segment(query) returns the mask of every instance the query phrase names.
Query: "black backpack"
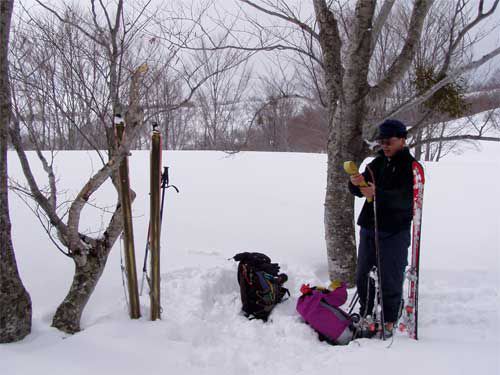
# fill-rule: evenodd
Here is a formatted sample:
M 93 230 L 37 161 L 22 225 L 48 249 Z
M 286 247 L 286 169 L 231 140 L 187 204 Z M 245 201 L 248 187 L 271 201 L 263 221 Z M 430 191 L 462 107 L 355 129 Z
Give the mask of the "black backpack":
M 283 273 L 279 274 L 280 266 L 276 263 L 271 263 L 271 259 L 263 253 L 254 253 L 244 252 L 238 254 L 233 257 L 234 260 L 239 262 L 237 276 L 240 290 L 242 305 L 242 309 L 246 316 L 251 319 L 261 319 L 266 322 L 274 306 L 281 302 L 286 294 L 290 295 L 289 291 L 282 286 L 288 279 L 287 275 Z

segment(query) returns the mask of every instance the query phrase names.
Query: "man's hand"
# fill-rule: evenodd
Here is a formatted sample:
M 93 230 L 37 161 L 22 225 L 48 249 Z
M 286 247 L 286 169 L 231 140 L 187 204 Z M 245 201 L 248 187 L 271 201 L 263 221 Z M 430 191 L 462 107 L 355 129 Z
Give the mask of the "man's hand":
M 358 186 L 362 185 L 365 183 L 366 183 L 364 176 L 361 174 L 355 174 L 357 175 L 352 175 L 350 176 L 350 180 L 353 185 Z
M 368 199 L 372 199 L 374 196 L 375 190 L 375 186 L 373 183 L 369 182 L 368 181 L 368 186 L 366 187 L 359 186 L 361 192 L 365 198 L 366 197 Z

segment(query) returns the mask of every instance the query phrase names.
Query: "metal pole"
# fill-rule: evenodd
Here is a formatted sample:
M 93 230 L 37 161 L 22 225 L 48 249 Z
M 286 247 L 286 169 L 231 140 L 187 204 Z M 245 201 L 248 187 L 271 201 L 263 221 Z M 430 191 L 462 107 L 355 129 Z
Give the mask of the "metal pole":
M 122 161 L 119 168 L 120 190 L 120 198 L 123 216 L 124 234 L 124 240 L 125 258 L 130 309 L 129 311 L 131 319 L 137 319 L 141 316 L 140 309 L 138 287 L 135 255 L 133 231 L 131 203 L 130 191 L 129 172 L 128 157 L 126 156 Z M 125 130 L 124 122 L 120 114 L 115 114 L 115 123 L 118 145 L 122 142 Z
M 161 135 L 156 125 L 153 125 L 151 153 L 150 158 L 150 236 L 149 236 L 151 256 L 151 285 L 150 289 L 151 303 L 151 320 L 161 319 L 160 292 L 160 236 L 161 232 L 160 217 L 160 197 L 161 175 Z
M 379 299 L 380 310 L 381 330 L 382 338 L 385 342 L 386 339 L 385 332 L 385 319 L 384 314 L 383 293 L 382 274 L 381 261 L 380 257 L 381 257 L 379 241 L 379 234 L 377 214 L 377 207 L 378 203 L 377 200 L 376 189 L 375 188 L 373 199 L 374 221 L 374 235 L 376 255 L 377 265 L 377 278 L 376 287 L 376 291 L 378 291 L 378 295 L 379 296 L 375 297 Z M 375 179 L 373 171 L 372 171 L 368 165 L 367 168 L 371 176 L 374 185 L 375 183 Z

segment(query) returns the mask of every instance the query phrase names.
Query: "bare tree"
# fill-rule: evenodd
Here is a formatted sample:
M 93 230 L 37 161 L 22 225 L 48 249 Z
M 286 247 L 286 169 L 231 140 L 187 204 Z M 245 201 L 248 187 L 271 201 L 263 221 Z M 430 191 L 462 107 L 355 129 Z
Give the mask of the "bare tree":
M 144 121 L 189 107 L 196 90 L 212 76 L 232 67 L 226 66 L 205 76 L 202 69 L 205 62 L 186 62 L 187 56 L 177 56 L 179 50 L 176 46 L 158 44 L 146 29 L 157 12 L 148 10 L 149 2 L 133 5 L 130 9 L 120 0 L 113 6 L 100 1 L 89 0 L 90 9 L 82 10 L 66 5 L 60 10 L 52 8 L 39 0 L 38 4 L 47 11 L 36 16 L 28 14 L 28 23 L 24 24 L 18 39 L 20 47 L 14 51 L 18 64 L 13 72 L 17 85 L 14 90 L 17 110 L 10 132 L 12 142 L 20 159 L 28 186 L 16 185 L 16 191 L 33 200 L 34 208 L 54 244 L 66 255 L 74 261 L 75 272 L 69 292 L 55 313 L 52 325 L 66 333 L 79 332 L 81 315 L 104 269 L 108 255 L 123 229 L 122 211 L 119 202 L 118 166 L 133 145 L 140 144 Z M 85 144 L 99 153 L 103 166 L 82 187 L 76 197 L 68 202 L 59 202 L 59 188 L 52 160 L 48 160 L 36 135 L 39 131 L 52 133 L 46 145 L 52 150 L 62 146 L 61 139 L 66 144 L 72 143 L 72 132 L 91 135 Z M 80 228 L 80 218 L 83 210 L 89 205 L 93 195 L 110 178 L 118 194 L 116 206 L 109 216 L 109 220 L 99 232 L 90 234 Z M 42 189 L 34 177 L 24 148 L 26 135 L 31 136 L 30 141 L 47 174 L 48 185 Z M 118 146 L 115 138 L 113 114 L 125 114 L 126 141 Z M 149 103 L 146 93 L 151 88 L 162 88 L 160 83 L 167 84 L 169 98 Z M 45 52 L 24 40 L 24 35 L 42 39 Z M 26 57 L 30 68 L 23 72 L 19 64 Z M 98 151 L 101 146 L 108 150 L 107 158 Z M 105 139 L 104 143 L 98 143 L 97 139 Z M 168 74 L 169 69 L 177 74 Z
M 57 200 L 57 188 L 54 171 L 41 152 L 36 152 L 48 174 L 49 182 L 49 190 L 46 194 L 40 189 L 32 173 L 21 139 L 21 133 L 19 121 L 15 119 L 14 124 L 10 131 L 11 139 L 20 159 L 23 171 L 28 183 L 28 187 L 21 191 L 31 197 L 41 209 L 48 225 L 47 231 L 55 230 L 58 242 L 62 244 L 67 250 L 59 249 L 74 261 L 75 271 L 72 285 L 67 295 L 55 313 L 52 325 L 65 332 L 74 333 L 80 331 L 80 320 L 84 309 L 104 269 L 108 255 L 123 229 L 123 220 L 121 207 L 118 203 L 104 231 L 96 237 L 89 236 L 80 230 L 80 219 L 82 211 L 91 197 L 102 185 L 109 178 L 115 178 L 120 162 L 129 152 L 131 142 L 135 139 L 137 130 L 142 124 L 140 111 L 128 112 L 127 141 L 114 151 L 114 154 L 102 168 L 87 181 L 70 205 L 66 213 L 61 214 L 59 204 Z M 138 87 L 142 72 L 138 69 L 132 79 L 132 84 Z M 131 100 L 129 104 L 131 108 L 137 107 L 137 103 L 132 101 L 138 99 L 131 90 Z
M 261 140 L 259 149 L 266 151 L 281 151 L 285 152 L 290 151 L 289 123 L 294 114 L 298 112 L 297 106 L 298 102 L 294 102 L 294 100 L 285 96 L 281 97 L 274 90 L 267 95 L 265 103 L 260 112 L 258 118 L 258 129 L 260 130 Z
M 235 148 L 233 135 L 235 128 L 238 128 L 237 120 L 241 118 L 243 102 L 248 86 L 251 74 L 248 65 L 248 54 L 233 49 L 209 51 L 201 48 L 196 54 L 199 63 L 206 62 L 204 66 L 204 76 L 211 76 L 197 92 L 196 97 L 196 103 L 199 108 L 199 116 L 201 124 L 201 138 L 198 144 L 201 149 L 211 149 L 226 150 Z M 232 66 L 231 71 L 226 68 Z
M 108 108 L 109 101 L 106 96 L 106 76 L 103 71 L 105 63 L 99 56 L 99 47 L 86 39 L 84 35 L 53 19 L 37 19 L 31 18 L 31 22 L 20 23 L 14 34 L 15 38 L 12 50 L 13 60 L 11 66 L 11 74 L 15 96 L 14 111 L 26 130 L 32 148 L 48 149 L 107 149 L 106 138 L 101 136 L 105 123 L 111 121 Z M 76 16 L 67 15 L 68 23 Z
M 14 250 L 11 237 L 11 226 L 8 203 L 8 180 L 7 165 L 8 131 L 11 114 L 11 98 L 8 68 L 8 58 L 10 29 L 14 0 L 1 1 L 0 8 L 0 343 L 17 341 L 22 339 L 31 332 L 32 309 L 30 296 L 24 287 L 18 272 Z
M 303 152 L 326 153 L 326 148 L 325 139 L 327 139 L 328 129 L 328 115 L 325 108 L 311 105 L 305 105 L 295 116 L 290 119 L 289 126 L 289 142 L 292 151 L 299 152 Z
M 250 18 L 250 24 L 255 26 L 253 33 L 254 41 L 243 48 L 258 50 L 276 50 L 294 52 L 311 60 L 321 68 L 324 75 L 325 92 L 321 97 L 329 113 L 329 130 L 327 148 L 328 161 L 327 186 L 325 201 L 325 228 L 330 278 L 353 282 L 356 259 L 353 198 L 344 186 L 346 178 L 342 168 L 343 161 L 352 160 L 359 163 L 372 152 L 366 140 L 372 140 L 377 129 L 375 125 L 385 118 L 397 116 L 425 102 L 441 89 L 462 75 L 476 68 L 500 54 L 500 46 L 476 61 L 468 62 L 457 62 L 455 52 L 460 48 L 465 37 L 479 24 L 495 12 L 499 3 L 495 1 L 487 10 L 482 0 L 478 2 L 476 16 L 464 23 L 452 22 L 456 28 L 446 43 L 447 47 L 440 69 L 438 82 L 418 96 L 407 96 L 400 104 L 391 99 L 399 83 L 407 79 L 418 49 L 425 21 L 433 2 L 432 0 L 414 0 L 403 33 L 399 33 L 398 49 L 378 62 L 384 65 L 378 69 L 379 76 L 374 76 L 371 71 L 377 46 L 384 41 L 380 38 L 383 26 L 387 24 L 396 2 L 387 0 L 377 9 L 375 0 L 358 0 L 353 10 L 346 11 L 349 5 L 339 1 L 312 0 L 315 18 L 301 20 L 300 13 L 289 1 L 262 1 L 240 0 L 239 3 L 259 11 L 259 16 Z M 289 36 L 293 27 L 301 34 L 306 34 L 310 43 L 304 46 Z M 283 26 L 276 25 L 267 32 L 264 26 L 263 15 L 273 18 Z M 240 44 L 236 42 L 223 48 L 242 48 Z M 320 48 L 310 48 L 314 44 Z M 222 48 L 214 44 L 212 48 Z
M 375 123 L 394 107 L 402 104 L 419 93 L 415 86 L 423 78 L 415 75 L 416 71 L 426 70 L 432 72 L 432 79 L 439 80 L 443 72 L 443 67 L 458 66 L 470 60 L 472 48 L 485 33 L 478 33 L 473 36 L 467 36 L 460 32 L 472 22 L 476 25 L 491 13 L 491 9 L 483 14 L 473 9 L 473 1 L 441 1 L 434 4 L 425 20 L 420 40 L 417 46 L 415 56 L 409 69 L 395 86 L 391 94 L 382 100 L 371 105 L 368 118 L 368 123 Z M 469 94 L 469 81 L 460 76 L 460 85 L 453 81 L 432 98 L 433 109 L 429 107 L 427 102 L 413 107 L 399 115 L 402 120 L 413 125 L 411 146 L 415 148 L 416 155 L 429 147 L 433 147 L 432 143 L 422 142 L 428 134 L 436 134 L 432 127 L 441 129 L 443 124 L 449 125 L 449 120 L 457 117 L 468 116 L 497 107 L 499 102 L 496 87 L 477 89 Z M 380 81 L 387 73 L 391 61 L 395 59 L 403 47 L 412 11 L 411 2 L 385 1 L 380 9 L 380 20 L 390 14 L 389 22 L 377 22 L 378 37 L 374 47 L 368 79 L 370 83 Z M 321 52 L 313 36 L 304 36 L 305 26 L 298 33 L 304 40 L 302 44 L 303 53 L 280 55 L 274 59 L 277 66 L 281 66 L 281 58 L 294 65 L 297 73 L 294 74 L 295 86 L 290 95 L 300 93 L 316 103 L 311 109 L 321 113 L 326 106 L 324 100 L 326 91 L 321 60 L 310 56 L 320 56 Z M 349 31 L 348 25 L 353 22 L 354 12 L 343 2 L 335 1 L 333 10 L 338 17 L 340 38 L 344 41 L 348 39 Z M 285 17 L 292 18 L 294 23 L 300 24 L 298 11 L 284 5 L 293 2 L 282 2 L 278 5 L 267 2 L 269 6 L 266 12 L 273 14 L 279 12 Z M 463 127 L 463 133 L 472 136 L 479 136 L 473 127 Z M 454 128 L 442 133 L 444 143 L 459 142 L 445 139 L 447 134 L 454 134 L 458 130 Z M 342 55 L 347 54 L 346 43 L 342 43 Z M 279 49 L 284 46 L 276 44 L 273 46 Z M 494 137 L 483 138 L 488 141 Z M 460 86 L 460 91 L 453 91 Z
M 61 244 L 60 250 L 74 260 L 75 273 L 69 292 L 55 313 L 52 324 L 56 328 L 69 333 L 79 332 L 82 313 L 104 269 L 110 251 L 123 229 L 122 211 L 118 202 L 105 229 L 95 237 L 80 230 L 80 219 L 82 211 L 94 192 L 98 190 L 107 179 L 111 178 L 119 195 L 117 170 L 122 158 L 129 153 L 130 146 L 143 122 L 143 113 L 140 103 L 140 92 L 142 78 L 146 70 L 142 66 L 129 73 L 128 104 L 125 116 L 127 126 L 127 140 L 118 147 L 114 139 L 114 127 L 109 115 L 104 115 L 109 119 L 106 125 L 108 160 L 98 172 L 87 181 L 75 198 L 65 209 L 59 205 L 56 178 L 52 165 L 37 146 L 37 154 L 48 176 L 49 184 L 46 190 L 40 188 L 33 175 L 21 139 L 21 129 L 19 117 L 14 118 L 13 125 L 10 130 L 11 139 L 20 159 L 22 168 L 28 184 L 26 188 L 18 188 L 19 192 L 29 195 L 39 207 L 48 224 L 46 230 L 56 232 L 56 238 L 52 237 L 55 244 Z M 97 27 L 97 37 L 83 26 L 90 24 L 75 22 L 86 20 L 67 8 L 66 13 L 72 17 L 62 17 L 55 10 L 49 10 L 61 24 L 80 32 L 98 45 L 108 58 L 108 65 L 106 70 L 109 74 L 103 108 L 111 108 L 115 111 L 121 111 L 122 106 L 118 96 L 119 82 L 126 82 L 126 78 L 117 72 L 126 71 L 123 64 L 118 64 L 124 60 L 124 49 L 117 52 L 117 39 L 121 37 L 120 47 L 124 48 L 128 29 L 120 29 L 121 20 L 124 18 L 122 2 L 119 1 L 115 10 L 117 14 L 117 24 L 113 24 L 108 16 L 108 9 L 103 6 L 102 10 L 108 22 L 108 34 L 104 33 L 105 28 Z M 79 68 L 69 62 L 70 68 L 76 70 L 62 76 L 58 84 L 47 85 L 49 95 L 45 96 L 41 94 L 37 101 L 47 100 L 47 96 L 54 101 L 55 97 L 50 97 L 50 93 L 61 87 L 69 87 L 72 83 L 73 73 L 77 74 Z M 54 113 L 62 112 L 67 114 L 66 118 L 71 117 L 71 100 L 67 101 L 63 99 Z M 93 6 L 92 13 L 94 17 L 88 22 L 97 26 L 97 12 Z M 96 108 L 104 102 L 100 101 L 94 105 L 90 105 L 85 109 Z M 54 118 L 48 118 L 49 130 L 54 124 Z M 82 95 L 82 91 L 77 88 L 72 94 Z M 50 67 L 48 70 L 49 77 L 53 77 Z M 25 100 L 19 97 L 18 103 Z
M 196 110 L 194 103 L 190 102 L 185 102 L 182 106 L 178 106 L 178 103 L 182 102 L 184 93 L 181 79 L 171 72 L 170 66 L 166 64 L 157 69 L 153 69 L 150 75 L 151 84 L 147 84 L 148 89 L 145 93 L 145 100 L 149 107 L 145 109 L 146 122 L 150 122 L 157 123 L 163 132 L 166 149 L 180 150 L 194 147 L 196 136 L 196 122 L 194 121 Z M 142 148 L 142 144 L 148 144 L 150 138 L 150 134 L 144 134 L 143 140 L 137 148 Z

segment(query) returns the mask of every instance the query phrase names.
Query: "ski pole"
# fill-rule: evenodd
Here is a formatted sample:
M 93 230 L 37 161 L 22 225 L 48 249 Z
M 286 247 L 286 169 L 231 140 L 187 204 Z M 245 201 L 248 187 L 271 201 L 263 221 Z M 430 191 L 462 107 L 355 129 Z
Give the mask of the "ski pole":
M 377 263 L 378 278 L 379 288 L 378 287 L 379 293 L 378 299 L 380 304 L 381 314 L 380 314 L 382 329 L 382 338 L 385 342 L 385 331 L 384 308 L 383 302 L 382 279 L 382 275 L 380 255 L 379 236 L 378 226 L 377 211 L 377 206 L 376 189 L 374 189 L 373 201 L 375 233 L 374 234 Z M 373 172 L 369 166 L 367 166 L 367 170 L 368 170 L 372 178 L 373 183 L 375 183 L 375 180 Z
M 165 197 L 165 193 L 166 189 L 170 188 L 174 188 L 178 194 L 180 190 L 174 185 L 169 185 L 169 175 L 168 171 L 169 167 L 164 167 L 164 169 L 161 178 L 161 186 L 162 192 L 160 208 L 160 224 L 161 226 L 163 215 L 164 203 Z M 149 250 L 150 225 L 148 225 L 148 231 L 146 244 L 145 249 L 145 253 L 143 265 L 143 275 L 141 283 L 141 290 L 140 294 L 142 295 L 143 290 L 144 282 L 147 272 L 147 262 Z
M 347 314 L 351 315 L 356 305 L 359 300 L 359 294 L 357 290 L 356 290 L 355 294 L 349 305 L 349 313 Z

